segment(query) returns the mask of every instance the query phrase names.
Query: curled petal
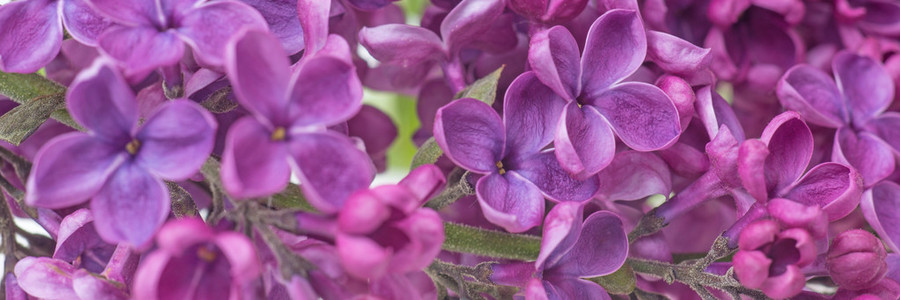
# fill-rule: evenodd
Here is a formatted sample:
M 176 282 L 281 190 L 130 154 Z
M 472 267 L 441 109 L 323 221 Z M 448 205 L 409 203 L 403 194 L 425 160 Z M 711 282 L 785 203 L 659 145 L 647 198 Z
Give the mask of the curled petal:
M 356 68 L 351 64 L 330 56 L 313 56 L 301 63 L 292 79 L 291 95 L 288 105 L 288 109 L 293 126 L 299 126 L 322 125 L 329 126 L 348 120 L 359 111 L 362 104 L 362 86 L 356 74 Z
M 609 122 L 619 138 L 627 145 L 635 150 L 642 151 L 656 150 L 668 147 L 676 141 L 681 132 L 679 115 L 673 103 L 665 93 L 657 87 L 646 83 L 631 82 L 616 86 L 592 99 L 591 103 Z
M 687 75 L 692 75 L 700 70 L 708 68 L 712 57 L 709 48 L 701 48 L 690 43 L 678 37 L 662 32 L 651 30 L 647 32 L 647 53 L 648 59 L 652 61 L 664 70 L 671 73 Z
M 647 51 L 647 41 L 643 24 L 635 11 L 615 9 L 605 13 L 592 24 L 588 34 L 583 55 L 581 60 L 583 92 L 589 95 L 593 95 L 604 90 L 635 72 L 643 62 Z
M 245 117 L 232 124 L 226 137 L 221 170 L 222 181 L 225 189 L 233 198 L 248 198 L 266 196 L 279 192 L 285 188 L 290 176 L 290 166 L 286 164 L 288 157 L 287 145 L 280 141 L 274 141 L 271 137 L 272 133 L 252 117 Z
M 510 85 L 505 94 L 503 116 L 505 126 L 507 130 L 507 148 L 508 156 L 526 156 L 537 152 L 551 142 L 561 113 L 565 104 L 563 100 L 540 82 L 533 72 L 526 72 L 516 78 Z
M 854 124 L 862 125 L 882 112 L 890 105 L 894 97 L 894 82 L 883 66 L 870 58 L 861 56 L 848 52 L 841 52 L 836 55 L 832 63 L 835 75 L 835 80 L 839 88 L 845 96 Z
M 49 208 L 63 208 L 83 202 L 97 193 L 103 186 L 109 177 L 127 158 L 127 153 L 122 149 L 108 145 L 100 139 L 80 132 L 74 132 L 55 138 L 45 145 L 37 154 L 27 184 L 25 200 L 28 205 Z M 78 159 L 72 159 L 72 155 L 78 153 Z
M 97 46 L 97 37 L 105 30 L 113 24 L 112 21 L 95 11 L 87 2 L 87 0 L 67 0 L 61 2 L 62 21 L 67 31 L 73 38 L 86 45 L 93 46 Z
M 445 44 L 451 55 L 458 52 L 462 47 L 476 39 L 489 29 L 494 20 L 498 18 L 505 8 L 505 1 L 487 0 L 464 0 L 451 10 L 441 23 L 440 32 Z
M 836 128 L 844 125 L 848 117 L 843 98 L 840 92 L 829 75 L 820 70 L 808 65 L 799 65 L 787 70 L 777 85 L 776 92 L 782 104 L 785 108 L 799 112 L 809 122 L 817 125 Z
M 359 34 L 360 44 L 364 46 L 374 58 L 383 63 L 392 64 L 398 64 L 404 67 L 416 65 L 431 59 L 438 59 L 444 56 L 442 41 L 435 33 L 425 28 L 403 24 L 386 24 L 375 27 L 366 27 L 360 30 Z
M 563 169 L 582 178 L 595 174 L 604 168 L 612 161 L 615 154 L 615 138 L 612 130 L 606 121 L 597 110 L 589 106 L 580 108 L 577 103 L 573 101 L 566 106 L 559 121 L 561 123 L 557 128 L 556 137 L 554 141 L 556 157 Z
M 468 170 L 484 174 L 493 172 L 498 169 L 497 163 L 504 157 L 505 129 L 499 116 L 491 107 L 480 101 L 469 98 L 465 98 L 454 101 L 438 110 L 435 117 L 434 134 L 436 141 L 441 147 L 446 155 L 458 165 Z
M 148 244 L 156 231 L 164 222 L 170 212 L 170 198 L 163 181 L 154 177 L 136 164 L 125 164 L 118 169 L 92 200 L 90 206 L 95 218 L 95 227 L 99 235 L 106 241 L 112 243 L 126 242 L 137 248 L 142 248 Z
M 552 267 L 555 274 L 568 274 L 577 277 L 591 277 L 607 275 L 617 270 L 624 264 L 629 249 L 628 240 L 621 219 L 613 213 L 605 211 L 600 211 L 592 214 L 584 221 L 580 236 L 575 244 L 565 256 L 559 259 L 559 263 Z
M 868 132 L 863 132 L 855 133 L 853 128 L 845 127 L 838 130 L 835 137 L 832 155 L 832 160 L 836 162 L 846 163 L 854 167 L 862 177 L 866 186 L 871 186 L 889 176 L 895 169 L 895 157 L 891 147 L 883 141 L 874 135 Z
M 575 202 L 562 202 L 552 208 L 545 218 L 542 233 L 540 252 L 536 261 L 535 260 L 536 269 L 543 270 L 545 266 L 552 266 L 556 264 L 563 255 L 569 252 L 579 238 L 583 221 L 583 204 Z
M 248 5 L 237 1 L 212 1 L 200 5 L 194 9 L 187 11 L 183 17 L 177 21 L 179 26 L 178 33 L 193 49 L 195 53 L 194 57 L 201 63 L 213 67 L 222 67 L 226 62 L 225 57 L 226 47 L 229 39 L 240 31 L 246 29 L 267 30 L 268 26 L 262 16 L 254 9 Z
M 67 107 L 73 118 L 80 124 L 101 136 L 115 142 L 127 143 L 130 139 L 138 119 L 138 111 L 134 94 L 125 80 L 114 66 L 107 60 L 99 59 L 87 69 L 81 72 L 74 80 L 67 92 Z
M 285 110 L 290 76 L 290 63 L 283 50 L 277 46 L 278 42 L 276 38 L 266 31 L 248 30 L 239 33 L 234 36 L 228 46 L 225 54 L 226 58 L 225 68 L 232 86 L 239 102 L 250 111 L 276 126 L 288 126 L 287 114 Z
M 788 298 L 796 295 L 801 292 L 806 281 L 805 275 L 800 270 L 797 265 L 788 265 L 785 272 L 777 276 L 768 277 L 759 288 L 768 296 L 774 298 L 779 299 Z
M 738 251 L 733 258 L 734 264 L 734 272 L 739 281 L 744 285 L 750 288 L 759 288 L 768 277 L 769 273 L 768 270 L 772 262 L 762 251 Z
M 404 228 L 405 233 L 413 241 L 406 247 L 402 248 L 397 252 L 392 265 L 392 273 L 406 273 L 420 270 L 428 266 L 441 251 L 441 245 L 443 244 L 445 236 L 441 218 L 435 211 L 425 208 L 421 208 L 412 213 L 404 220 L 397 223 L 398 228 Z
M 900 31 L 900 6 L 897 2 L 882 0 L 869 0 L 871 1 L 853 2 L 859 8 L 864 9 L 865 14 L 855 25 L 864 30 L 887 36 L 896 36 Z
M 760 140 L 767 144 L 769 153 L 765 163 L 765 173 L 767 185 L 767 190 L 779 191 L 792 184 L 801 176 L 809 163 L 813 152 L 813 137 L 809 128 L 797 113 L 788 111 L 777 116 L 764 128 Z
M 289 151 L 297 170 L 304 193 L 311 204 L 321 211 L 327 213 L 337 212 L 343 205 L 349 195 L 360 189 L 368 187 L 374 177 L 375 171 L 372 163 L 364 152 L 358 149 L 347 137 L 330 132 L 299 134 L 292 136 L 289 145 Z
M 603 287 L 597 283 L 582 279 L 570 278 L 564 278 L 544 280 L 556 288 L 551 290 L 557 293 L 553 299 L 560 299 L 573 300 L 580 299 L 603 300 L 612 299 Z
M 136 137 L 141 143 L 137 158 L 141 165 L 160 177 L 171 180 L 183 180 L 196 173 L 206 160 L 214 145 L 217 124 L 212 114 L 193 102 L 186 100 L 177 100 L 165 104 L 148 119 Z
M 863 189 L 862 180 L 859 174 L 850 167 L 836 163 L 823 163 L 814 167 L 787 192 L 783 197 L 808 205 L 819 205 L 831 221 L 835 221 L 849 214 L 858 204 Z
M 41 257 L 25 257 L 16 264 L 14 272 L 20 288 L 33 297 L 37 297 L 43 299 L 79 299 L 72 286 L 72 276 L 77 269 L 70 264 L 56 259 Z
M 511 232 L 523 232 L 535 226 L 540 225 L 544 210 L 544 199 L 537 187 L 514 171 L 508 171 L 505 175 L 491 174 L 483 177 L 476 183 L 476 195 L 486 218 L 492 223 L 502 227 Z
M 213 240 L 215 236 L 215 232 L 199 218 L 185 218 L 183 219 L 177 219 L 166 223 L 160 230 L 156 237 L 159 252 L 164 252 L 172 256 L 177 256 L 196 244 L 205 243 Z
M 579 63 L 580 55 L 578 45 L 571 33 L 564 26 L 555 26 L 549 29 L 534 34 L 531 39 L 529 48 L 528 61 L 538 79 L 556 93 L 568 101 L 574 100 L 580 92 L 580 85 L 581 67 Z

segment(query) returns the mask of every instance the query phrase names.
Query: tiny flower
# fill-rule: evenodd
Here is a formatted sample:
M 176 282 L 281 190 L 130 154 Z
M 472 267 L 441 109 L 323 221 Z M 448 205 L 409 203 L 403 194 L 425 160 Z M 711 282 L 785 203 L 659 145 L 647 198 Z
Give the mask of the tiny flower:
M 803 228 L 792 228 L 783 230 L 780 224 L 772 220 L 759 220 L 745 227 L 740 235 L 738 245 L 739 249 L 733 258 L 735 275 L 742 284 L 749 288 L 760 289 L 768 296 L 774 298 L 785 298 L 793 296 L 800 292 L 806 282 L 805 275 L 799 270 L 812 263 L 817 255 L 813 237 Z
M 857 229 L 844 232 L 833 239 L 826 257 L 826 267 L 833 281 L 843 288 L 853 290 L 859 290 L 871 287 L 876 284 L 884 277 L 888 267 L 885 258 L 887 254 L 880 240 L 867 231 Z

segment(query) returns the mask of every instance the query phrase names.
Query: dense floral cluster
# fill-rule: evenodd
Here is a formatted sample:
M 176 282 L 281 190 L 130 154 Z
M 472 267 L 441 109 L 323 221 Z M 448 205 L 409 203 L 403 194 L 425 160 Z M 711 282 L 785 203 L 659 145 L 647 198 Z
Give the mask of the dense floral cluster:
M 900 299 L 900 100 L 900 2 L 893 0 L 430 0 L 421 15 L 400 8 L 413 1 L 381 0 L 16 0 L 0 6 L 0 221 L 5 267 L 1 293 L 8 299 L 646 299 L 787 298 L 808 299 Z M 414 96 L 420 128 L 414 134 L 400 136 L 396 119 L 362 100 L 369 90 Z M 398 136 L 419 145 L 410 166 L 391 184 L 373 185 L 376 175 L 389 169 L 388 149 Z M 38 223 L 41 233 L 20 228 L 26 218 Z

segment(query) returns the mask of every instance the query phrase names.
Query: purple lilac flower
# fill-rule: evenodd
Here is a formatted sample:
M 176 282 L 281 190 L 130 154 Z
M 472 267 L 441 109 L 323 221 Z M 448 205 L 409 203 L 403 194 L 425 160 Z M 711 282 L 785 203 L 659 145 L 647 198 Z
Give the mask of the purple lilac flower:
M 267 29 L 265 21 L 257 11 L 244 3 L 228 0 L 215 1 L 191 0 L 84 0 L 91 4 L 95 9 L 116 24 L 102 33 L 97 39 L 99 48 L 125 68 L 127 74 L 144 74 L 157 68 L 171 66 L 183 58 L 185 42 L 191 47 L 198 62 L 206 66 L 221 68 L 225 63 L 225 46 L 230 37 L 243 27 Z
M 522 287 L 527 299 L 610 299 L 605 290 L 598 284 L 582 279 L 610 274 L 623 265 L 628 253 L 628 241 L 620 219 L 614 214 L 602 211 L 593 213 L 582 221 L 583 209 L 582 203 L 566 202 L 557 205 L 548 213 L 544 225 L 540 251 L 537 261 L 492 265 L 493 272 L 490 279 L 495 283 Z
M 97 231 L 103 239 L 109 242 L 126 242 L 136 247 L 144 246 L 169 214 L 169 196 L 162 179 L 181 180 L 192 176 L 205 161 L 212 149 L 216 124 L 211 114 L 194 103 L 186 100 L 175 100 L 160 107 L 142 125 L 138 126 L 138 113 L 134 95 L 122 77 L 109 61 L 100 59 L 75 79 L 67 94 L 67 107 L 73 118 L 81 125 L 88 129 L 88 133 L 76 132 L 60 135 L 45 145 L 37 155 L 29 178 L 25 200 L 30 205 L 49 208 L 65 208 L 92 199 L 90 205 Z M 78 160 L 69 159 L 70 153 L 81 153 Z
M 458 165 L 473 173 L 486 175 L 478 179 L 475 187 L 479 202 L 488 220 L 512 232 L 521 232 L 540 224 L 544 210 L 544 197 L 557 201 L 585 201 L 595 194 L 598 184 L 597 178 L 593 176 L 580 180 L 573 177 L 560 167 L 550 150 L 541 151 L 552 139 L 557 122 L 556 117 L 564 104 L 547 88 L 540 83 L 532 72 L 526 72 L 514 81 L 505 95 L 503 119 L 486 103 L 469 98 L 454 101 L 438 110 L 434 126 L 435 139 L 444 151 L 445 155 Z
M 596 174 L 612 160 L 615 152 L 615 140 L 613 132 L 627 145 L 635 150 L 646 151 L 662 149 L 674 143 L 681 131 L 679 115 L 671 99 L 659 88 L 645 83 L 623 81 L 643 63 L 647 49 L 647 40 L 642 22 L 634 11 L 611 10 L 596 20 L 591 26 L 582 56 L 574 38 L 566 28 L 558 26 L 536 33 L 532 38 L 528 59 L 537 78 L 568 103 L 560 118 L 555 138 L 556 156 L 565 170 L 580 177 Z
M 797 111 L 812 124 L 836 129 L 832 157 L 833 161 L 850 164 L 860 172 L 867 187 L 874 185 L 895 171 L 894 153 L 900 149 L 900 131 L 897 130 L 900 123 L 900 113 L 885 111 L 894 99 L 894 83 L 882 65 L 872 59 L 847 52 L 841 52 L 835 56 L 832 64 L 835 80 L 823 72 L 807 65 L 799 65 L 792 68 L 780 80 L 777 91 L 783 105 L 787 108 Z
M 814 241 L 808 232 L 801 228 L 782 229 L 777 222 L 770 220 L 761 220 L 748 225 L 742 232 L 739 238 L 739 249 L 733 258 L 735 274 L 742 284 L 750 288 L 760 289 L 768 296 L 775 298 L 784 298 L 793 296 L 800 292 L 805 283 L 805 276 L 799 269 L 812 263 L 817 255 Z
M 28 73 L 34 72 L 46 65 L 53 59 L 60 50 L 63 39 L 63 24 L 68 33 L 75 39 L 82 43 L 93 46 L 97 45 L 97 38 L 105 29 L 111 25 L 111 21 L 96 12 L 86 0 L 22 0 L 0 6 L 0 70 L 5 72 Z
M 132 292 L 137 299 L 240 299 L 243 288 L 260 274 L 259 261 L 251 241 L 245 236 L 236 232 L 216 232 L 196 217 L 171 221 L 162 227 L 156 239 L 158 248 L 144 257 L 137 271 Z
M 349 58 L 349 46 L 339 37 L 331 36 L 323 49 L 315 55 L 306 57 L 291 70 L 287 57 L 274 36 L 264 31 L 249 30 L 238 33 L 229 45 L 226 68 L 238 100 L 252 114 L 234 123 L 227 134 L 222 166 L 222 180 L 229 194 L 238 198 L 262 197 L 277 193 L 286 187 L 292 168 L 296 170 L 308 200 L 319 210 L 328 213 L 336 212 L 350 194 L 359 189 L 367 187 L 373 178 L 374 168 L 366 153 L 357 149 L 348 137 L 327 130 L 326 127 L 344 122 L 358 112 L 361 105 L 362 89 Z

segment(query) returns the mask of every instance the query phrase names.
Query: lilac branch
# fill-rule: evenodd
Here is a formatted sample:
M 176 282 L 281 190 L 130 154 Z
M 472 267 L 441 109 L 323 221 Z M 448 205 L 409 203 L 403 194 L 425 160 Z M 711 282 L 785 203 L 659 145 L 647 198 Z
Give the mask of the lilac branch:
M 750 296 L 754 299 L 768 299 L 762 292 L 744 287 L 732 274 L 733 269 L 731 269 L 724 275 L 718 275 L 706 272 L 695 265 L 673 264 L 663 262 L 647 260 L 635 258 L 628 258 L 627 263 L 633 268 L 636 273 L 655 276 L 661 278 L 666 282 L 671 284 L 677 281 L 692 287 L 699 293 L 701 297 L 713 295 L 705 290 L 708 287 L 724 291 L 728 293 L 737 299 L 741 299 L 740 295 Z

